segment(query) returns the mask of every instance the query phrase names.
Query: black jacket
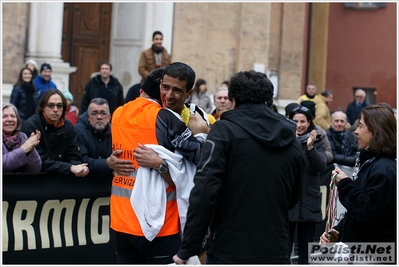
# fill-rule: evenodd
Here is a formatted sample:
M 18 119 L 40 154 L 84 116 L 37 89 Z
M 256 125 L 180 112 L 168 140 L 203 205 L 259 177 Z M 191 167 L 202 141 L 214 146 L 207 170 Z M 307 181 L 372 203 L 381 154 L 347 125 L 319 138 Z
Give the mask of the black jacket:
M 342 179 L 337 185 L 339 193 L 339 200 L 347 211 L 344 218 L 333 228 L 340 232 L 342 242 L 396 242 L 397 213 L 397 202 L 396 198 L 397 192 L 397 163 L 394 158 L 380 157 L 376 157 L 373 161 L 364 163 L 360 167 L 355 182 L 351 179 Z M 366 156 L 366 160 L 372 157 Z
M 87 111 L 90 101 L 94 98 L 100 97 L 105 98 L 108 102 L 111 114 L 113 113 L 116 108 L 124 104 L 123 89 L 122 85 L 120 84 L 118 80 L 111 75 L 109 82 L 106 87 L 104 83 L 101 79 L 101 75 L 97 75 L 90 80 L 86 85 L 82 100 L 81 108 L 81 112 Z M 110 97 L 108 97 L 102 92 L 100 90 L 101 87 L 104 87 L 109 90 Z
M 302 195 L 298 203 L 289 213 L 289 218 L 290 222 L 322 222 L 321 202 L 320 181 L 320 174 L 324 169 L 326 165 L 326 156 L 324 143 L 321 136 L 317 134 L 312 150 L 308 151 L 306 143 L 302 143 L 302 148 L 306 156 L 305 161 L 305 173 L 303 177 L 303 188 Z
M 14 85 L 10 98 L 10 103 L 14 105 L 17 109 L 22 122 L 26 121 L 31 115 L 35 114 L 38 102 L 37 97 L 37 92 L 33 84 L 33 82 L 29 87 L 29 83 L 23 83 L 25 84 L 21 87 Z
M 181 248 L 177 253 L 180 258 L 185 259 L 197 253 L 208 226 L 211 222 L 211 237 L 207 254 L 211 255 L 226 264 L 233 263 L 289 263 L 288 252 L 288 235 L 289 229 L 288 212 L 297 202 L 300 196 L 304 162 L 304 156 L 299 142 L 295 135 L 295 125 L 280 114 L 273 111 L 264 104 L 243 104 L 233 110 L 223 113 L 220 120 L 213 125 L 205 142 L 194 180 L 195 185 L 191 192 L 183 242 Z
M 352 132 L 345 130 L 344 131 L 346 132 L 345 137 L 349 145 L 350 155 L 347 156 L 343 154 L 341 144 L 341 136 L 334 131 L 332 127 L 331 127 L 326 131 L 328 137 L 333 155 L 333 162 L 342 165 L 353 167 L 355 166 L 356 158 L 357 158 L 356 153 L 359 151 L 357 142 L 356 137 Z
M 70 167 L 73 165 L 81 164 L 81 157 L 78 144 L 76 132 L 72 123 L 65 119 L 64 122 L 64 126 L 56 130 L 54 126 L 47 124 L 43 116 L 43 115 L 36 113 L 23 123 L 22 126 L 21 131 L 30 136 L 31 133 L 37 130 L 41 131 L 41 136 L 40 143 L 35 147 L 40 155 L 42 162 L 42 171 L 52 174 L 56 174 L 68 176 L 70 173 Z
M 88 123 L 87 111 L 81 115 L 75 127 L 77 133 L 78 141 L 82 158 L 82 162 L 87 163 L 90 171 L 89 175 L 94 175 L 102 177 L 104 176 L 112 178 L 112 169 L 109 168 L 105 160 L 111 155 L 112 151 L 111 133 L 110 128 L 110 123 L 103 132 L 98 132 Z
M 367 101 L 364 101 L 361 106 L 359 111 L 356 110 L 356 100 L 355 100 L 351 102 L 350 102 L 347 107 L 346 113 L 348 121 L 351 125 L 358 119 L 360 119 L 361 110 L 366 107 L 370 105 Z

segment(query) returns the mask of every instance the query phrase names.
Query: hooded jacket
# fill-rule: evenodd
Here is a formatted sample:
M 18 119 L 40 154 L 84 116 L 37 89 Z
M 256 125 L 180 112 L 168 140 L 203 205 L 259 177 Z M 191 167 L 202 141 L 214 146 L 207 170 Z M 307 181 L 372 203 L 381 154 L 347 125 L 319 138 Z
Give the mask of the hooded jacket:
M 195 185 L 191 193 L 189 207 L 182 246 L 177 255 L 184 260 L 197 253 L 208 226 L 211 221 L 211 237 L 207 254 L 212 255 L 223 263 L 229 264 L 234 263 L 246 264 L 261 263 L 289 263 L 288 240 L 289 225 L 288 220 L 289 209 L 295 206 L 300 196 L 304 162 L 304 157 L 300 144 L 295 134 L 295 125 L 280 114 L 273 111 L 264 104 L 242 104 L 233 110 L 223 113 L 220 120 L 213 125 L 205 142 L 194 180 Z

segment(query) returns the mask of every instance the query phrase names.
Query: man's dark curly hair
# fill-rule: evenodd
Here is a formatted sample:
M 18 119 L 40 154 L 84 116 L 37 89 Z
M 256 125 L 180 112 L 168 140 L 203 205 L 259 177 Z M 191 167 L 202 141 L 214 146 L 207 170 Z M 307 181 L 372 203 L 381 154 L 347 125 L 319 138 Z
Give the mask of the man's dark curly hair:
M 271 81 L 268 79 L 266 74 L 252 70 L 249 71 L 241 72 L 236 73 L 231 79 L 229 86 L 229 90 L 228 95 L 230 102 L 234 98 L 236 103 L 236 107 L 242 104 L 247 103 L 255 103 L 253 104 L 267 103 L 270 108 L 273 103 L 273 93 L 274 87 Z

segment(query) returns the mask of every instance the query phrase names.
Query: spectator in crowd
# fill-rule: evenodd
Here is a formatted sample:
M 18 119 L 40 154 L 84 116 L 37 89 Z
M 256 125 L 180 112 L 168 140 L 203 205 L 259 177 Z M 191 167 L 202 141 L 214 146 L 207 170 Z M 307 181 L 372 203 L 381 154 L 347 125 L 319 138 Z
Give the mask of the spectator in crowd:
M 352 169 L 347 169 L 348 173 L 353 173 L 356 161 L 358 149 L 357 141 L 355 136 L 351 131 L 346 130 L 347 118 L 345 113 L 341 111 L 335 111 L 331 116 L 331 127 L 327 131 L 327 135 L 330 143 L 334 158 L 333 161 L 334 163 L 338 164 L 341 169 L 345 169 L 340 165 L 343 165 L 351 168 Z
M 40 70 L 40 74 L 35 78 L 34 78 L 33 82 L 38 92 L 37 96 L 39 101 L 41 97 L 47 90 L 52 89 L 57 89 L 56 85 L 52 80 L 51 76 L 52 72 L 52 68 L 50 64 L 48 63 L 43 63 L 41 66 Z
M 216 120 L 219 120 L 222 113 L 226 111 L 230 110 L 230 102 L 228 98 L 228 88 L 226 87 L 219 87 L 216 91 L 214 95 L 214 99 L 215 109 L 211 114 L 215 117 Z
M 32 80 L 35 79 L 38 74 L 38 66 L 36 61 L 32 59 L 30 59 L 26 61 L 25 66 L 25 67 L 29 68 L 32 72 Z
M 293 246 L 295 232 L 297 233 L 298 245 L 298 264 L 308 264 L 309 251 L 308 250 L 308 243 L 313 241 L 316 224 L 322 221 L 320 182 L 320 174 L 326 166 L 326 156 L 324 144 L 317 133 L 313 122 L 312 115 L 307 107 L 301 106 L 291 110 L 289 116 L 297 125 L 297 136 L 302 145 L 302 149 L 305 155 L 305 173 L 303 177 L 303 186 L 302 195 L 298 203 L 289 213 L 290 228 L 289 245 L 290 250 L 287 256 L 291 254 L 291 250 Z
M 332 102 L 333 98 L 333 92 L 330 90 L 324 90 L 319 97 L 321 99 L 317 103 L 315 107 L 316 108 L 316 112 L 314 120 L 314 124 L 318 125 L 325 130 L 329 129 L 331 120 L 330 117 L 330 111 L 328 107 L 328 104 Z
M 141 83 L 137 83 L 130 87 L 125 97 L 125 103 L 129 102 L 130 101 L 135 99 L 140 96 Z
M 66 106 L 66 100 L 61 91 L 57 89 L 46 90 L 40 100 L 37 109 L 37 113 L 32 116 L 22 124 L 21 131 L 28 135 L 33 132 L 39 130 L 41 134 L 40 139 L 40 143 L 36 146 L 42 161 L 42 167 L 41 171 L 46 172 L 51 174 L 67 176 L 71 173 L 78 177 L 83 177 L 90 173 L 86 163 L 81 164 L 81 157 L 74 127 L 70 121 L 65 120 Z
M 228 88 L 229 86 L 229 82 L 230 81 L 226 80 L 221 83 L 221 87 L 225 87 Z
M 366 100 L 366 93 L 365 91 L 361 89 L 357 89 L 355 92 L 355 100 L 349 103 L 346 110 L 346 113 L 348 121 L 351 125 L 358 119 L 360 119 L 360 113 L 362 109 L 370 105 Z
M 66 120 L 67 119 L 75 126 L 78 120 L 79 116 L 79 110 L 73 103 L 73 97 L 72 93 L 68 90 L 64 90 L 63 93 L 64 97 L 66 98 L 67 104 L 65 116 Z
M 357 163 L 358 171 L 354 174 L 352 179 L 338 167 L 332 173 L 335 178 L 335 183 L 339 192 L 339 199 L 347 211 L 344 218 L 328 232 L 323 233 L 320 238 L 320 243 L 337 242 L 364 242 L 368 243 L 385 242 L 397 242 L 397 164 L 396 160 L 397 154 L 397 122 L 391 111 L 385 107 L 378 105 L 372 105 L 362 109 L 360 123 L 355 132 L 357 136 L 360 152 Z
M 183 63 L 177 62 L 169 65 L 164 69 L 156 69 L 149 74 L 140 91 L 141 96 L 117 109 L 112 117 L 112 137 L 113 147 L 125 151 L 119 155 L 121 159 L 134 164 L 133 168 L 129 170 L 120 169 L 116 170 L 112 184 L 112 192 L 110 201 L 111 217 L 111 227 L 114 232 L 118 263 L 147 264 L 167 264 L 173 262 L 172 257 L 181 242 L 179 231 L 181 217 L 181 207 L 177 208 L 178 186 L 172 178 L 172 170 L 166 159 L 158 156 L 150 149 L 139 144 L 158 144 L 171 152 L 179 151 L 185 159 L 195 164 L 198 162 L 202 145 L 192 134 L 192 133 L 177 116 L 167 109 L 162 109 L 159 83 L 162 77 L 164 91 L 176 91 L 180 94 L 190 89 L 195 79 L 195 73 L 189 66 Z M 165 216 L 162 216 L 162 222 L 151 224 L 150 230 L 157 228 L 148 236 L 148 229 L 143 227 L 142 215 L 132 208 L 131 198 L 137 189 L 139 181 L 137 176 L 142 171 L 142 167 L 152 168 L 151 177 L 145 177 L 145 181 L 151 179 L 152 175 L 161 176 L 165 182 L 165 189 L 151 187 L 151 195 L 155 198 L 154 194 L 159 197 L 164 193 L 169 196 L 166 202 Z M 143 157 L 150 159 L 145 166 L 137 164 Z M 202 120 L 202 128 L 208 131 L 208 125 Z M 146 217 L 146 221 L 153 221 L 153 217 Z M 143 199 L 147 192 L 141 192 Z M 153 153 L 150 158 L 148 153 Z
M 205 80 L 203 79 L 198 79 L 195 84 L 193 93 L 189 97 L 186 102 L 189 103 L 193 103 L 202 108 L 206 113 L 210 113 L 212 108 L 212 103 L 211 98 L 207 91 L 207 85 Z
M 229 98 L 232 104 L 232 110 L 224 114 L 221 119 L 213 125 L 204 146 L 194 179 L 195 185 L 190 194 L 190 203 L 181 247 L 174 257 L 175 264 L 183 264 L 192 256 L 196 255 L 209 224 L 211 235 L 207 252 L 207 264 L 289 264 L 288 247 L 288 212 L 297 202 L 300 196 L 304 159 L 300 144 L 295 135 L 295 125 L 271 109 L 273 92 L 273 85 L 265 74 L 251 70 L 238 73 L 232 77 L 229 89 Z M 269 129 L 273 124 L 273 132 Z
M 40 143 L 40 131 L 37 130 L 31 133 L 28 138 L 26 134 L 20 131 L 22 122 L 18 114 L 17 108 L 13 105 L 9 103 L 4 103 L 2 109 L 2 119 L 3 141 L 2 149 L 3 167 L 3 172 L 19 171 L 26 172 L 31 175 L 34 175 L 39 173 L 41 169 L 41 159 L 35 148 Z
M 37 92 L 33 82 L 32 76 L 32 72 L 29 68 L 25 67 L 21 69 L 21 70 L 17 81 L 12 90 L 10 98 L 10 103 L 14 105 L 18 109 L 19 116 L 23 122 L 36 112 L 35 111 L 38 102 L 37 99 Z
M 316 86 L 313 84 L 309 84 L 306 86 L 305 93 L 305 94 L 300 96 L 297 101 L 299 105 L 302 101 L 313 101 L 316 105 L 320 100 L 319 94 L 318 96 L 316 93 Z
M 95 75 L 86 85 L 82 100 L 81 109 L 82 111 L 86 111 L 88 108 L 89 102 L 94 98 L 100 97 L 106 99 L 109 104 L 111 115 L 116 108 L 124 104 L 123 88 L 117 78 L 112 75 L 112 64 L 104 60 L 100 65 L 100 74 Z
M 158 31 L 154 31 L 152 38 L 153 43 L 151 47 L 143 51 L 140 56 L 138 68 L 138 71 L 142 78 L 141 85 L 142 85 L 151 71 L 157 68 L 164 67 L 171 63 L 171 55 L 167 51 L 162 45 L 163 41 L 163 36 L 162 32 Z
M 323 142 L 326 151 L 326 155 L 327 163 L 332 163 L 333 161 L 333 156 L 332 151 L 327 134 L 325 130 L 321 127 L 318 125 L 314 123 L 314 125 L 316 129 L 317 134 Z M 316 106 L 317 106 L 314 102 L 310 101 L 301 101 L 301 106 L 308 108 L 312 116 L 313 121 L 315 120 L 317 112 Z M 332 169 L 329 169 L 328 173 L 328 177 L 330 178 L 330 174 Z M 333 166 L 329 166 L 327 167 L 331 167 Z
M 348 123 L 346 127 L 349 131 L 354 132 L 356 130 L 359 125 L 360 119 L 359 117 L 353 124 L 348 127 L 349 124 Z M 379 105 L 383 106 L 389 109 L 394 115 L 396 119 L 396 114 L 395 110 L 387 103 L 385 102 L 381 102 L 376 105 Z
M 90 101 L 88 110 L 81 115 L 75 127 L 77 134 L 78 141 L 82 158 L 82 162 L 87 163 L 90 171 L 90 175 L 95 175 L 99 177 L 106 177 L 110 178 L 112 174 L 112 169 L 109 168 L 106 161 L 107 157 L 112 153 L 111 130 L 110 122 L 111 118 L 108 102 L 102 98 L 95 98 Z

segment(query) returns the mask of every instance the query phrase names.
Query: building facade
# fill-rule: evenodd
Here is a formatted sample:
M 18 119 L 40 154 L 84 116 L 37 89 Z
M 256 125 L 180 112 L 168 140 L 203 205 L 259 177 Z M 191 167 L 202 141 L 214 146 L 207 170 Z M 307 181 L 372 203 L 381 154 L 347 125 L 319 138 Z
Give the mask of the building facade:
M 61 90 L 68 88 L 74 95 L 75 102 L 79 107 L 85 84 L 92 73 L 98 71 L 98 64 L 105 59 L 113 64 L 113 72 L 123 85 L 125 94 L 130 87 L 140 81 L 137 66 L 141 51 L 150 47 L 153 30 L 161 30 L 164 35 L 164 46 L 172 54 L 172 61 L 182 61 L 192 66 L 199 78 L 206 79 L 211 94 L 223 82 L 239 71 L 254 69 L 267 73 L 275 84 L 275 102 L 281 110 L 289 103 L 295 100 L 302 94 L 307 83 L 315 83 L 318 93 L 330 88 L 334 93 L 334 100 L 329 110 L 345 109 L 348 103 L 353 100 L 353 93 L 356 88 L 365 88 L 371 102 L 386 102 L 396 108 L 396 81 L 397 37 L 396 3 L 387 3 L 375 7 L 356 4 L 349 6 L 343 3 L 266 2 L 260 3 L 233 2 L 229 3 L 132 2 L 92 3 L 46 2 L 10 2 L 2 3 L 3 49 L 3 100 L 7 100 L 20 69 L 28 58 L 34 58 L 38 63 L 49 62 L 53 67 L 53 80 Z

